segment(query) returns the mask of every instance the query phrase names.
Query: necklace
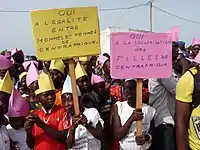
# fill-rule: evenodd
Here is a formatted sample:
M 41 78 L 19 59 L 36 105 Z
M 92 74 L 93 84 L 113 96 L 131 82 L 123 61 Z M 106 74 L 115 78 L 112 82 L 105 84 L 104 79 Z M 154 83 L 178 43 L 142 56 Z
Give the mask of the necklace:
M 47 119 L 44 117 L 43 116 L 43 120 L 47 125 L 50 119 L 50 115 Z

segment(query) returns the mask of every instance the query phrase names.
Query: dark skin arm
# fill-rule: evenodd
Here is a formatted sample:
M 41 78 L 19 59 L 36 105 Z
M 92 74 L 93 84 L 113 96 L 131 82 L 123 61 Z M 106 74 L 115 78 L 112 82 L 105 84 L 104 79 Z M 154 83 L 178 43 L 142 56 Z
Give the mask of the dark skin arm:
M 26 119 L 24 126 L 24 128 L 27 133 L 27 137 L 26 142 L 28 147 L 32 149 L 34 148 L 35 140 L 32 134 L 33 124 L 34 126 L 34 120 L 35 122 L 33 115 L 29 115 Z
M 97 123 L 96 128 L 91 125 L 87 123 L 87 119 L 86 116 L 82 115 L 82 119 L 81 122 L 93 136 L 97 139 L 102 140 L 103 138 L 103 131 L 102 126 L 100 122 Z
M 81 118 L 77 117 L 79 116 L 74 116 L 73 121 L 72 119 L 73 124 L 71 128 L 69 130 L 69 134 L 67 140 L 67 147 L 71 149 L 73 146 L 74 142 L 74 138 L 76 127 L 80 124 Z
M 181 101 L 176 100 L 176 136 L 177 150 L 188 150 L 188 129 L 189 125 L 190 111 L 191 104 L 189 103 L 179 102 Z
M 28 135 L 27 133 L 27 137 L 26 142 L 28 147 L 32 149 L 34 148 L 35 141 L 33 136 L 31 136 L 33 135 L 29 133 Z
M 154 128 L 154 119 L 152 119 L 152 121 L 150 123 L 150 127 L 149 134 L 144 134 L 140 136 L 136 136 L 136 141 L 137 145 L 144 145 L 146 141 L 149 141 L 150 139 L 150 135 L 153 136 Z
M 66 142 L 66 138 L 68 133 L 68 129 L 60 131 L 57 130 L 53 128 L 46 124 L 42 121 L 41 120 L 38 116 L 34 116 L 36 121 L 36 123 L 38 126 L 39 127 L 44 130 L 45 134 L 46 133 L 54 139 L 60 142 L 64 143 Z
M 128 132 L 130 127 L 134 121 L 140 120 L 144 119 L 143 118 L 142 110 L 140 109 L 136 109 L 123 126 L 122 126 L 120 118 L 118 114 L 118 109 L 116 104 L 114 107 L 114 134 L 116 139 L 120 141 L 126 136 Z

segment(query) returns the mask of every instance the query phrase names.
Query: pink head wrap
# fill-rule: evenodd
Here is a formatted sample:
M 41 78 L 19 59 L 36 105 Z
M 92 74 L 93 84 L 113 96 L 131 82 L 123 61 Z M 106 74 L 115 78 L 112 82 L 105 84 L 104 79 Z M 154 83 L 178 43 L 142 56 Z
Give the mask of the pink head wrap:
M 200 39 L 194 38 L 193 37 L 192 46 L 196 45 L 200 45 Z
M 8 117 L 20 117 L 27 116 L 29 114 L 29 110 L 30 108 L 28 103 L 15 88 L 14 88 L 10 97 L 9 102 Z
M 38 67 L 39 63 L 38 62 L 33 60 L 33 61 L 32 60 L 30 61 L 25 61 L 23 64 L 24 69 L 27 71 L 27 67 L 31 64 L 32 61 L 37 67 Z
M 180 27 L 179 26 L 175 26 L 173 27 L 165 33 L 171 33 L 172 35 L 172 41 L 174 42 L 178 42 L 179 37 Z
M 38 71 L 33 62 L 32 61 L 26 77 L 26 82 L 27 86 L 28 86 L 35 81 L 38 80 L 38 73 L 39 75 Z
M 11 67 L 12 65 L 12 61 L 8 59 L 6 59 L 8 58 L 2 55 L 0 55 L 0 69 L 7 69 Z
M 102 55 L 101 54 L 98 58 L 99 64 L 100 62 L 100 66 L 102 69 L 104 64 L 108 59 L 108 58 Z
M 91 83 L 92 85 L 96 83 L 105 82 L 104 79 L 97 75 L 95 75 L 93 74 L 91 78 Z

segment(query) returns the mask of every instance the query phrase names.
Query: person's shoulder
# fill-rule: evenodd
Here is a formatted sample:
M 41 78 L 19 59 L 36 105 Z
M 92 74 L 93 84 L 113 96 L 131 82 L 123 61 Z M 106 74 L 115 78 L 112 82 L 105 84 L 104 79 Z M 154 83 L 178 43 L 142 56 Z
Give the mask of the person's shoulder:
M 193 74 L 194 76 L 197 72 L 197 71 L 196 67 L 192 67 L 194 68 L 189 69 L 189 71 L 187 71 L 183 74 L 179 80 L 187 80 L 192 78 L 193 80 Z
M 59 106 L 55 105 L 54 107 L 54 111 L 57 112 L 64 112 L 64 108 L 61 106 Z
M 98 113 L 98 110 L 95 108 L 85 108 L 85 111 L 91 113 Z
M 150 112 L 154 113 L 156 111 L 155 108 L 151 107 L 150 105 L 144 104 L 142 105 L 142 109 L 147 111 L 147 113 Z

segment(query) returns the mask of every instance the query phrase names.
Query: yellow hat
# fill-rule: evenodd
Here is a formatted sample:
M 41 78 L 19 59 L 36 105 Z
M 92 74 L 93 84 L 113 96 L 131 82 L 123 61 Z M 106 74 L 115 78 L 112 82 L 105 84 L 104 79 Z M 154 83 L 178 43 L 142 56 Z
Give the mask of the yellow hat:
M 12 93 L 13 87 L 13 82 L 8 71 L 7 71 L 3 79 L 3 80 L 0 81 L 0 91 L 10 94 Z
M 78 62 L 77 63 L 75 70 L 76 79 L 80 79 L 78 78 L 85 76 L 86 75 L 87 77 L 87 74 L 85 70 L 82 65 Z
M 79 57 L 79 61 L 85 61 L 85 62 L 89 61 L 88 58 L 89 57 Z
M 21 81 L 24 76 L 27 75 L 27 72 L 24 72 L 19 75 L 19 80 Z
M 38 83 L 39 89 L 35 91 L 36 96 L 37 95 L 41 93 L 53 90 L 55 90 L 55 89 L 52 79 L 49 74 L 44 72 L 43 70 L 39 75 L 38 78 Z
M 48 69 L 52 70 L 50 69 L 55 69 L 63 73 L 64 75 L 64 64 L 62 60 L 60 59 L 55 59 L 57 60 L 52 60 L 50 64 L 50 68 Z

